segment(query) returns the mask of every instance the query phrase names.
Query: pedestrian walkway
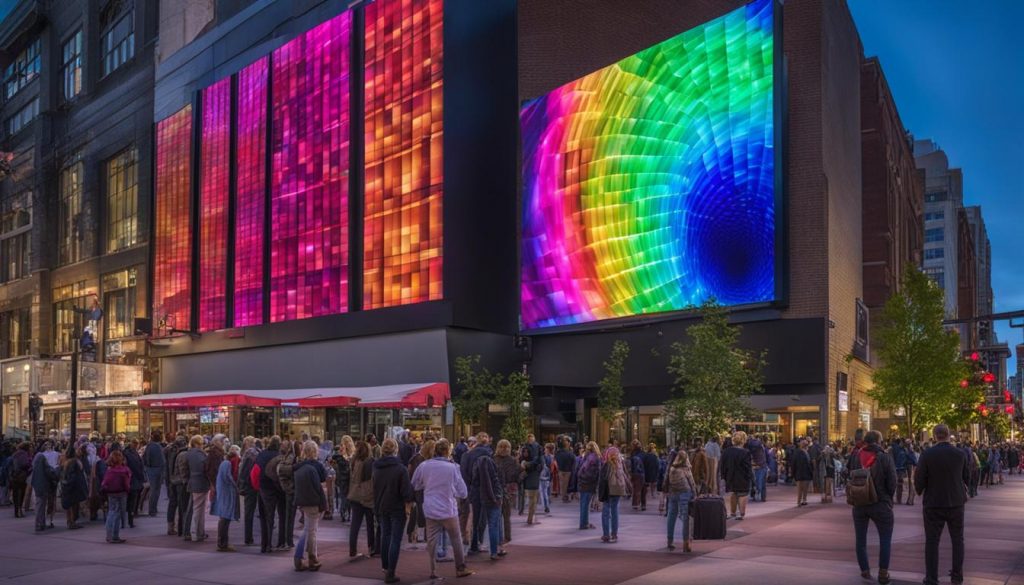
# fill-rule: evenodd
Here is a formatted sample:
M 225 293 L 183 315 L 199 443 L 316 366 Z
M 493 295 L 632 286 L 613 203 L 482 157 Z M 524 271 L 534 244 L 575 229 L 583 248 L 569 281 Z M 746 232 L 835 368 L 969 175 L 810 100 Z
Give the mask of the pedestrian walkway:
M 600 530 L 577 531 L 578 505 L 552 502 L 552 515 L 540 517 L 541 525 L 526 527 L 524 517 L 513 517 L 513 538 L 507 558 L 492 563 L 485 555 L 469 556 L 469 565 L 477 574 L 458 583 L 534 585 L 561 583 L 596 585 L 722 584 L 753 583 L 761 585 L 862 584 L 853 554 L 853 534 L 849 507 L 841 502 L 822 506 L 812 494 L 810 507 L 796 509 L 794 488 L 770 487 L 768 503 L 750 503 L 745 522 L 730 521 L 728 539 L 717 542 L 695 542 L 693 554 L 666 551 L 665 523 L 653 504 L 644 514 L 622 507 L 618 544 L 600 543 Z M 0 510 L 0 584 L 35 585 L 75 585 L 123 583 L 142 585 L 228 584 L 253 585 L 284 583 L 379 584 L 383 576 L 378 558 L 350 562 L 347 556 L 347 526 L 335 521 L 321 523 L 320 558 L 324 565 L 319 573 L 294 573 L 290 553 L 258 554 L 259 547 L 240 547 L 236 554 L 216 553 L 212 539 L 199 545 L 163 535 L 166 527 L 162 517 L 137 519 L 138 528 L 123 531 L 127 545 L 106 545 L 101 522 L 89 523 L 86 529 L 70 532 L 60 528 L 34 535 L 32 520 L 13 520 L 9 508 Z M 965 582 L 971 585 L 1024 585 L 1024 547 L 1020 540 L 1024 518 L 1024 477 L 1008 475 L 1006 485 L 985 489 L 967 505 Z M 920 583 L 923 577 L 923 531 L 919 506 L 897 506 L 891 571 L 896 584 Z M 424 543 L 402 550 L 398 573 L 404 583 L 430 583 Z M 948 539 L 942 548 L 942 566 L 948 567 L 950 557 Z M 232 543 L 240 542 L 240 525 L 232 523 Z M 440 572 L 453 580 L 454 567 L 442 564 Z M 870 546 L 874 569 L 878 547 Z

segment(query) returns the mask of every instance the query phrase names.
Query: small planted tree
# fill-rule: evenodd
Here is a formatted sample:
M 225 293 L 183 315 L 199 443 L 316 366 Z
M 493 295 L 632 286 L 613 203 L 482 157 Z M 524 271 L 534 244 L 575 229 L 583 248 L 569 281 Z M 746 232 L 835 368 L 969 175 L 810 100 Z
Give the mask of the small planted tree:
M 507 415 L 501 430 L 501 437 L 510 441 L 515 448 L 526 442 L 526 436 L 530 433 L 528 404 L 531 398 L 531 384 L 528 376 L 521 372 L 514 372 L 508 375 L 507 381 L 501 387 L 498 393 L 497 401 L 507 409 Z
M 617 419 L 622 409 L 623 388 L 622 381 L 624 370 L 625 362 L 630 352 L 630 346 L 625 340 L 615 340 L 610 355 L 603 365 L 605 374 L 599 383 L 597 398 L 599 418 L 612 425 Z
M 752 411 L 747 397 L 762 391 L 763 380 L 761 370 L 765 363 L 765 354 L 743 350 L 737 347 L 741 327 L 729 325 L 727 311 L 712 298 L 703 304 L 699 310 L 701 321 L 687 329 L 688 341 L 673 343 L 668 371 L 675 379 L 672 397 L 665 408 L 669 424 L 676 436 L 681 439 L 704 438 L 727 431 L 733 421 L 747 417 Z
M 962 398 L 970 400 L 970 396 L 964 396 L 961 382 L 968 373 L 960 355 L 958 334 L 954 331 L 947 331 L 943 325 L 945 314 L 944 292 L 928 276 L 911 266 L 904 275 L 901 291 L 888 300 L 883 310 L 881 326 L 877 330 L 878 356 L 882 365 L 873 374 L 874 388 L 868 392 L 881 408 L 904 411 L 902 430 L 908 437 L 924 427 L 958 418 Z
M 452 399 L 452 405 L 461 418 L 463 423 L 471 426 L 482 424 L 489 405 L 494 400 L 501 385 L 501 375 L 490 372 L 487 368 L 480 366 L 481 357 L 478 355 L 458 357 L 455 362 L 456 380 L 460 391 Z

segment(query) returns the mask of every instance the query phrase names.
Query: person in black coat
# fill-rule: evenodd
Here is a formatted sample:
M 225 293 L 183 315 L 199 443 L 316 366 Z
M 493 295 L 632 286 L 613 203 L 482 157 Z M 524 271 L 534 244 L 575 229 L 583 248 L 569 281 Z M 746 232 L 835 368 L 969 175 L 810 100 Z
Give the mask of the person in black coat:
M 853 506 L 852 511 L 855 530 L 856 554 L 862 577 L 866 579 L 871 579 L 867 550 L 867 532 L 869 520 L 874 522 L 879 536 L 879 569 L 878 580 L 881 585 L 887 585 L 890 581 L 888 570 L 894 521 L 893 500 L 899 480 L 896 469 L 894 458 L 881 447 L 881 434 L 877 431 L 870 431 L 865 435 L 863 448 L 849 458 L 850 470 L 870 469 L 870 477 L 874 484 L 877 501 L 868 505 Z
M 660 472 L 660 460 L 657 453 L 655 443 L 650 443 L 643 457 L 645 491 L 649 492 L 653 495 L 656 489 L 658 483 Z
M 374 462 L 372 475 L 374 498 L 374 512 L 380 520 L 380 547 L 382 567 L 386 574 L 384 583 L 394 583 L 399 581 L 395 574 L 406 521 L 406 504 L 414 501 L 414 494 L 406 465 L 402 464 L 398 456 L 399 447 L 395 439 L 389 438 L 382 443 L 382 457 Z
M 738 431 L 732 435 L 732 445 L 722 452 L 720 467 L 721 477 L 724 483 L 726 491 L 731 492 L 730 503 L 730 518 L 744 519 L 750 487 L 753 477 L 752 459 L 749 451 L 744 446 L 747 440 L 746 432 Z
M 809 444 L 806 439 L 802 439 L 794 453 L 793 458 L 793 476 L 797 484 L 798 490 L 797 489 L 798 506 L 803 506 L 807 505 L 807 497 L 811 483 L 814 477 L 813 464 L 808 450 Z
M 55 455 L 48 440 L 35 456 L 32 464 L 31 485 L 36 502 L 35 531 L 40 532 L 46 529 L 46 516 L 48 507 L 52 505 L 50 501 L 56 492 L 58 477 L 58 471 L 50 465 L 46 454 Z
M 954 584 L 963 583 L 964 539 L 964 514 L 967 497 L 967 486 L 970 482 L 970 472 L 964 453 L 950 444 L 950 429 L 941 423 L 934 428 L 933 433 L 935 444 L 920 456 L 914 480 L 915 493 L 923 496 L 924 527 L 926 536 L 925 555 L 926 568 L 925 585 L 938 585 L 938 548 L 943 529 L 948 525 L 952 546 L 952 564 L 951 579 Z
M 138 452 L 138 442 L 133 440 L 129 447 L 124 452 L 126 464 L 131 473 L 131 482 L 127 505 L 128 526 L 133 528 L 136 514 L 139 507 L 139 499 L 145 485 L 147 476 L 145 466 L 142 458 Z

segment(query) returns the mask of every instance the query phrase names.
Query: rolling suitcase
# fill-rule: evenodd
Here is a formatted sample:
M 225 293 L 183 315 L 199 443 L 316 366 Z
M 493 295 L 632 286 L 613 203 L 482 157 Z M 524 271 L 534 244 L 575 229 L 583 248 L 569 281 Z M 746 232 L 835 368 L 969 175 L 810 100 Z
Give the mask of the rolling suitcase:
M 726 507 L 723 498 L 718 496 L 701 496 L 692 501 L 691 515 L 693 516 L 693 540 L 720 540 L 726 538 Z

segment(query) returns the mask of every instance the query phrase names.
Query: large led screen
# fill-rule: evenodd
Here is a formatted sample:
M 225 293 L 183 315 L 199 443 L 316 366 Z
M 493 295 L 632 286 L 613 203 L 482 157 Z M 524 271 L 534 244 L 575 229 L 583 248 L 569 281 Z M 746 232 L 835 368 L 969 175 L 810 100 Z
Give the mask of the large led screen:
M 776 221 L 773 0 L 759 0 L 630 56 L 525 104 L 521 111 L 523 206 L 521 264 L 521 314 L 524 330 L 684 309 L 713 297 L 728 306 L 772 301 L 775 296 Z
M 364 83 L 365 87 L 365 160 L 363 309 L 372 309 L 442 299 L 443 85 L 443 0 L 378 0 L 366 6 Z
M 227 295 L 228 205 L 229 187 L 231 118 L 231 78 L 224 78 L 202 91 L 202 109 L 199 172 L 199 244 L 198 313 L 199 331 L 210 331 L 226 327 Z
M 346 312 L 348 308 L 349 219 L 348 208 L 349 137 L 350 129 L 349 92 L 352 19 L 349 10 L 288 42 L 273 53 L 271 78 L 273 111 L 272 142 L 270 272 L 270 321 L 279 322 Z
M 238 75 L 237 119 L 237 185 L 236 190 L 234 248 L 234 327 L 258 325 L 263 322 L 263 287 L 264 269 L 263 265 L 264 245 L 266 181 L 266 138 L 269 58 L 264 57 L 241 70 Z
M 156 130 L 156 156 L 154 250 L 153 309 L 154 319 L 168 328 L 187 330 L 191 328 L 191 267 L 192 245 L 190 179 L 192 132 L 192 106 L 188 105 L 157 123 Z

